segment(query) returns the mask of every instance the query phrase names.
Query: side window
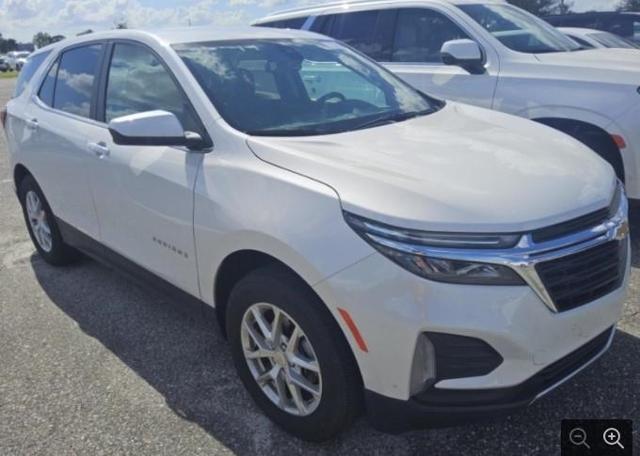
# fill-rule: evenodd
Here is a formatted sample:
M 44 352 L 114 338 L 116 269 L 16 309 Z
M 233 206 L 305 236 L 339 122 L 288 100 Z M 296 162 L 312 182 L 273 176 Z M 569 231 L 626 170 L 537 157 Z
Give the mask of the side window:
M 310 30 L 311 31 L 319 33 L 326 35 L 329 35 L 330 27 L 334 20 L 337 15 L 335 14 L 327 14 L 325 15 L 321 15 L 316 17 L 311 25 Z
M 391 61 L 400 62 L 442 63 L 440 52 L 443 44 L 448 41 L 456 39 L 468 38 L 467 34 L 457 25 L 443 14 L 429 9 L 421 8 L 399 9 Z
M 49 71 L 43 81 L 39 91 L 38 96 L 47 106 L 53 107 L 53 99 L 55 84 L 58 68 L 59 59 L 51 66 Z
M 60 110 L 84 117 L 90 117 L 92 96 L 99 67 L 102 48 L 102 44 L 95 44 L 71 49 L 64 52 L 60 59 L 53 99 L 53 107 Z
M 163 110 L 168 111 L 176 115 L 185 130 L 202 133 L 201 128 L 189 103 L 168 71 L 154 54 L 144 47 L 136 44 L 120 43 L 115 45 L 109 69 L 106 94 L 105 121 L 108 122 L 115 118 L 131 114 L 155 110 Z
M 374 59 L 380 61 L 388 61 L 390 57 L 393 37 L 393 27 L 396 14 L 396 10 L 373 10 L 371 11 L 362 11 L 333 15 L 333 19 L 327 25 L 325 34 L 342 41 Z
M 14 97 L 18 97 L 24 90 L 32 78 L 35 73 L 42 64 L 43 62 L 50 53 L 50 51 L 40 53 L 29 58 L 24 65 L 20 72 L 16 83 L 16 87 L 14 93 Z

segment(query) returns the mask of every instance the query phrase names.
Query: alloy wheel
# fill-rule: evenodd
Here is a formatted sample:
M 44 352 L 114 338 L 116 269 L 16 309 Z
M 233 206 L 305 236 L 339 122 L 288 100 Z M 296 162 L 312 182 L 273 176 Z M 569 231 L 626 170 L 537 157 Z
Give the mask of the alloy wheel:
M 53 244 L 51 230 L 44 207 L 40 198 L 36 192 L 30 189 L 26 194 L 25 199 L 26 209 L 29 223 L 35 238 L 39 246 L 46 252 L 51 252 Z
M 322 377 L 319 363 L 314 350 L 308 338 L 298 323 L 285 312 L 272 304 L 258 303 L 249 307 L 242 318 L 241 339 L 244 356 L 252 376 L 265 395 L 279 408 L 293 415 L 304 416 L 311 414 L 319 405 L 322 393 Z

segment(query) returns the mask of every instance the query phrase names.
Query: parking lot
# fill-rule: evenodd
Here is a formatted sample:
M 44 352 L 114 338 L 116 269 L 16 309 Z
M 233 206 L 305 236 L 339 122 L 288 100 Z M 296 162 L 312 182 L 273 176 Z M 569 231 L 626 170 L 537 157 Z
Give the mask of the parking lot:
M 59 270 L 40 261 L 27 235 L 20 209 L 14 194 L 4 135 L 0 137 L 0 455 L 133 454 L 205 455 L 224 454 L 394 454 L 559 455 L 560 420 L 564 418 L 630 418 L 635 420 L 634 446 L 639 449 L 638 429 L 640 425 L 640 208 L 632 215 L 633 265 L 630 291 L 618 332 L 610 351 L 587 370 L 530 408 L 506 419 L 467 427 L 419 431 L 393 436 L 374 431 L 363 418 L 337 441 L 321 445 L 304 443 L 283 433 L 254 406 L 235 373 L 228 349 L 210 312 L 192 303 L 176 302 L 133 280 L 90 260 Z M 0 105 L 7 102 L 16 80 L 0 80 Z

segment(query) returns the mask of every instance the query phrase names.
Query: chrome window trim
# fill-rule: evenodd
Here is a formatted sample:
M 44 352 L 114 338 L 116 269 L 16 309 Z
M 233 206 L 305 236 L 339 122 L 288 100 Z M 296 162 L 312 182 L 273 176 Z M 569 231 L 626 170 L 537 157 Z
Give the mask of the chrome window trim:
M 560 238 L 538 243 L 533 242 L 531 233 L 523 234 L 515 247 L 502 249 L 475 249 L 443 248 L 405 243 L 392 240 L 370 233 L 364 234 L 376 243 L 392 249 L 411 254 L 443 259 L 494 264 L 505 266 L 510 268 L 517 272 L 523 279 L 536 293 L 547 307 L 554 312 L 559 311 L 536 270 L 537 263 L 554 260 L 584 251 L 613 240 L 623 240 L 628 239 L 629 232 L 628 211 L 628 202 L 626 197 L 621 197 L 616 213 L 609 219 L 589 229 L 574 233 Z

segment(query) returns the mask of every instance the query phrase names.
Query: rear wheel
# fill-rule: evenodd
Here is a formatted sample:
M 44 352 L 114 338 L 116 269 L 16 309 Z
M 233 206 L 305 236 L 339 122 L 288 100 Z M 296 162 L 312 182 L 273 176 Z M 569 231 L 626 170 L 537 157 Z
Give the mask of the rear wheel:
M 51 209 L 42 191 L 33 177 L 28 174 L 20 183 L 18 193 L 29 234 L 39 254 L 49 263 L 53 265 L 67 265 L 77 260 L 79 256 L 78 252 L 64 242 Z
M 330 439 L 349 426 L 359 411 L 361 388 L 355 360 L 335 321 L 324 305 L 302 281 L 285 268 L 267 267 L 252 272 L 236 285 L 231 293 L 226 316 L 226 324 L 235 365 L 241 379 L 256 403 L 271 419 L 288 432 L 305 440 L 320 441 Z

